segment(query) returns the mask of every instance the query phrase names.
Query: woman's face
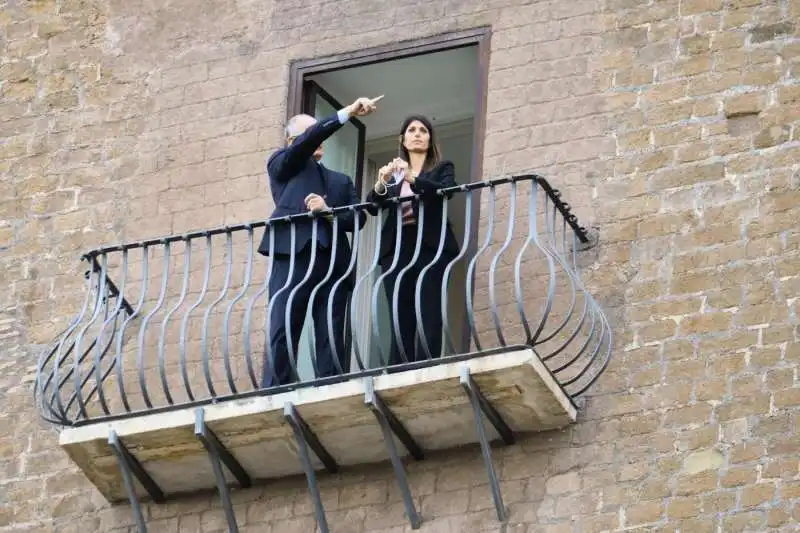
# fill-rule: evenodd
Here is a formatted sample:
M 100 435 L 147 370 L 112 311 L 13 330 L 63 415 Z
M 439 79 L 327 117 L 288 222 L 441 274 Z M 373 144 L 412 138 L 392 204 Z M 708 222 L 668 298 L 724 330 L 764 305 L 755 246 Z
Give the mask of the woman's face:
M 430 142 L 430 133 L 423 123 L 417 120 L 414 120 L 409 124 L 404 133 L 403 138 L 403 146 L 410 152 L 419 152 L 426 153 L 428 150 Z

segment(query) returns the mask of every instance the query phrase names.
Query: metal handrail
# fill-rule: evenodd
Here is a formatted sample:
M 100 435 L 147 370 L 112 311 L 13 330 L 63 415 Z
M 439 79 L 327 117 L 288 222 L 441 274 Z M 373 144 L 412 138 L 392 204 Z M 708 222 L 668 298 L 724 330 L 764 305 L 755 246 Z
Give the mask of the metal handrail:
M 532 348 L 571 399 L 585 393 L 605 370 L 611 357 L 612 333 L 607 318 L 579 277 L 576 259 L 579 243 L 588 243 L 588 236 L 558 192 L 541 176 L 523 175 L 479 182 L 438 190 L 437 203 L 419 195 L 335 208 L 323 213 L 307 213 L 97 248 L 81 256 L 88 264 L 85 299 L 80 312 L 38 360 L 34 397 L 43 417 L 57 426 L 71 426 L 253 395 L 272 394 L 292 389 L 440 364 L 523 347 Z M 288 301 L 282 323 L 290 330 L 298 327 L 298 318 L 290 319 L 291 301 L 304 302 L 327 319 L 319 336 L 338 353 L 344 335 L 353 345 L 345 344 L 345 358 L 333 357 L 334 372 L 323 377 L 314 350 L 288 345 L 291 382 L 268 387 L 257 376 L 276 379 L 274 356 L 268 340 L 281 289 Z M 327 234 L 332 254 L 310 247 L 310 268 L 303 270 L 294 254 L 283 259 L 300 276 L 296 282 L 269 288 L 277 278 L 275 233 L 280 227 L 288 231 L 292 250 L 300 230 L 310 228 L 312 243 Z M 397 242 L 389 259 L 379 257 L 381 232 L 359 220 L 393 224 L 397 235 L 402 233 L 401 205 L 408 200 L 418 206 L 417 237 L 402 253 Z M 462 206 L 465 228 L 451 228 L 461 241 L 457 253 L 444 250 L 445 222 Z M 440 302 L 441 342 L 433 342 L 422 325 L 431 301 Z M 347 238 L 353 250 L 344 270 L 334 264 L 337 248 L 347 246 L 339 229 L 345 219 L 356 221 Z M 425 236 L 438 235 L 438 243 L 422 242 L 427 210 L 442 208 L 441 224 Z M 403 343 L 400 321 L 411 315 L 421 350 Z M 268 257 L 256 259 L 255 229 L 269 230 Z M 425 257 L 415 266 L 398 266 L 400 255 L 413 247 L 413 257 Z M 334 320 L 335 298 L 344 293 L 345 323 Z M 480 217 L 487 222 L 480 226 L 475 215 L 479 192 L 487 192 Z M 396 343 L 394 361 L 390 361 L 383 342 Z M 413 285 L 406 297 L 400 287 L 405 275 Z M 400 296 L 413 300 L 413 310 L 401 307 Z M 380 288 L 391 278 L 395 282 L 394 291 Z M 425 289 L 425 280 L 435 280 L 435 291 Z M 370 227 L 376 242 L 369 243 Z

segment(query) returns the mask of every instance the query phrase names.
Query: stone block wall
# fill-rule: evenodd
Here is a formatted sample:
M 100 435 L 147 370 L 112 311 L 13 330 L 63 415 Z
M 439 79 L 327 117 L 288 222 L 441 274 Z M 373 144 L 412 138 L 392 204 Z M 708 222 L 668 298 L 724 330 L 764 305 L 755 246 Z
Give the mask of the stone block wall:
M 565 431 L 534 436 L 495 455 L 511 520 L 497 525 L 478 449 L 439 454 L 409 468 L 409 482 L 425 521 L 422 532 L 598 533 L 604 531 L 721 533 L 794 531 L 800 518 L 800 399 L 798 305 L 800 290 L 800 2 L 796 0 L 434 0 L 271 1 L 263 0 L 1 0 L 0 11 L 0 532 L 132 532 L 129 507 L 109 507 L 57 447 L 57 434 L 38 420 L 30 392 L 38 351 L 60 331 L 82 302 L 79 253 L 95 246 L 263 217 L 271 207 L 263 169 L 266 153 L 280 145 L 290 61 L 487 25 L 492 28 L 484 176 L 535 170 L 561 189 L 582 222 L 598 227 L 601 243 L 582 257 L 585 280 L 610 317 L 617 338 L 612 366 L 582 404 L 578 423 Z M 320 479 L 333 531 L 387 533 L 409 530 L 389 467 L 374 467 Z M 313 532 L 313 514 L 303 480 L 287 480 L 234 494 L 243 532 Z M 151 532 L 217 533 L 225 528 L 217 497 L 210 495 L 147 508 Z

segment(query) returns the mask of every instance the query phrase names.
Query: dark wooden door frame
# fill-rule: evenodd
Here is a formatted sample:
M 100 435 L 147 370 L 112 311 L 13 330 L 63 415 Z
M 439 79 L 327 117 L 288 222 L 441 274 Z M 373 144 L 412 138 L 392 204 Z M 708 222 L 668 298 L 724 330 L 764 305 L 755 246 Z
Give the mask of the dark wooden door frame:
M 470 182 L 482 181 L 483 172 L 483 156 L 486 125 L 486 114 L 490 49 L 491 27 L 486 26 L 436 35 L 414 40 L 397 42 L 377 47 L 328 56 L 294 61 L 290 65 L 289 82 L 286 119 L 304 111 L 304 82 L 307 77 L 317 74 L 389 61 L 471 46 L 477 46 L 479 71 L 476 86 L 477 93 L 476 106 L 473 122 L 473 139 Z M 473 193 L 471 209 L 474 221 L 480 221 L 480 190 Z M 474 223 L 471 228 L 469 256 L 477 249 L 478 224 Z M 469 346 L 469 331 L 465 324 L 462 336 L 462 346 Z
M 491 29 L 487 26 L 437 35 L 410 41 L 403 41 L 372 48 L 323 57 L 293 61 L 290 65 L 287 110 L 286 120 L 296 114 L 303 112 L 303 83 L 308 76 L 341 69 L 356 67 L 470 46 L 478 46 L 479 73 L 477 83 L 477 97 L 473 128 L 473 143 L 471 161 L 471 182 L 482 180 L 482 170 L 486 117 Z M 475 209 L 481 205 L 477 201 L 473 208 Z
M 302 106 L 300 112 L 314 115 L 315 101 L 317 95 L 324 100 L 336 110 L 340 109 L 344 107 L 339 101 L 313 80 L 304 80 L 302 94 L 304 98 L 301 103 Z M 361 191 L 363 175 L 363 170 L 366 139 L 366 127 L 358 118 L 354 117 L 349 122 L 356 127 L 358 132 L 357 149 L 358 159 L 357 157 L 356 172 L 354 179 L 354 185 L 357 191 Z

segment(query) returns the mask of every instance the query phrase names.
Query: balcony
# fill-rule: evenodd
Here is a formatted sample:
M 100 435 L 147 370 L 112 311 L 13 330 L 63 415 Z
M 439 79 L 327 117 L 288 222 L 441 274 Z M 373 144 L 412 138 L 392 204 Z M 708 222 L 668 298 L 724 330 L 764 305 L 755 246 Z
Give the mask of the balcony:
M 446 264 L 441 282 L 441 347 L 424 346 L 424 356 L 412 361 L 401 347 L 399 361 L 389 365 L 392 339 L 397 339 L 398 301 L 385 294 L 379 258 L 379 223 L 401 225 L 399 202 L 352 205 L 319 215 L 300 215 L 100 248 L 86 254 L 85 300 L 76 317 L 39 359 L 34 397 L 44 419 L 60 428 L 60 444 L 109 502 L 130 502 L 140 532 L 146 530 L 140 501 L 161 502 L 194 492 L 217 489 L 222 499 L 230 531 L 239 531 L 230 500 L 230 487 L 292 475 L 306 475 L 320 531 L 328 530 L 318 488 L 320 471 L 334 472 L 352 465 L 390 461 L 401 489 L 409 521 L 415 529 L 421 523 L 404 472 L 405 460 L 423 460 L 426 452 L 479 442 L 499 520 L 506 516 L 492 462 L 490 440 L 513 444 L 517 435 L 564 427 L 576 420 L 576 401 L 603 373 L 611 357 L 612 333 L 605 315 L 579 279 L 577 257 L 589 238 L 559 194 L 542 177 L 527 175 L 475 183 L 440 191 L 445 212 L 463 214 L 464 227 L 453 227 L 461 250 Z M 265 387 L 262 377 L 272 375 L 272 351 L 266 341 L 271 327 L 269 283 L 275 272 L 273 259 L 258 254 L 258 240 L 266 229 L 289 228 L 293 245 L 300 223 L 311 224 L 313 241 L 328 223 L 336 236 L 339 224 L 364 214 L 367 223 L 347 236 L 353 251 L 345 274 L 326 266 L 325 284 L 353 279 L 343 330 L 345 354 L 334 375 L 320 377 L 311 316 L 316 308 L 332 316 L 332 303 L 315 299 L 322 283 L 310 287 L 309 307 L 296 354 L 290 349 L 292 383 Z M 415 315 L 419 319 L 423 310 L 422 275 L 415 281 Z M 421 205 L 418 224 L 425 224 L 424 207 L 416 196 L 406 198 Z M 275 248 L 274 230 L 270 232 L 269 251 Z M 286 285 L 289 300 L 298 293 Z

